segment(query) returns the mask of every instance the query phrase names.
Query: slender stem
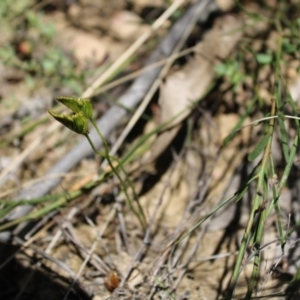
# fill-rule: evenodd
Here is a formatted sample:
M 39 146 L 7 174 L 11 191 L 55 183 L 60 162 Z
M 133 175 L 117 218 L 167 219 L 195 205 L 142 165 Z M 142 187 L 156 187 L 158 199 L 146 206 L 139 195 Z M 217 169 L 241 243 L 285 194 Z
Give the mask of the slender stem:
M 106 157 L 105 153 L 103 153 L 97 150 L 94 145 L 88 134 L 85 134 L 85 138 L 86 137 L 94 152 L 95 153 L 100 156 L 104 158 L 106 158 Z
M 127 204 L 135 215 L 136 215 L 140 222 L 143 228 L 146 228 L 146 224 L 147 224 L 145 215 L 143 210 L 139 202 L 133 186 L 125 170 L 116 157 L 111 156 L 109 153 L 109 148 L 107 143 L 104 137 L 99 129 L 93 119 L 89 119 L 95 128 L 97 132 L 103 143 L 105 149 L 105 153 L 103 154 L 96 150 L 91 140 L 88 135 L 85 135 L 92 147 L 94 152 L 99 155 L 100 155 L 106 159 L 108 163 L 112 170 L 119 180 L 125 195 Z M 130 197 L 127 190 L 127 184 L 130 186 L 133 192 L 134 198 L 138 206 L 138 210 L 137 212 Z M 118 166 L 119 166 L 125 177 L 125 182 L 117 170 Z M 117 168 L 112 164 L 111 158 L 117 162 L 118 164 Z
M 259 211 L 260 217 L 259 227 L 256 231 L 256 233 L 253 237 L 253 241 L 256 249 L 259 249 L 260 243 L 261 243 L 262 233 L 265 217 L 265 210 L 264 203 L 261 202 L 265 200 L 261 196 L 261 192 L 264 191 L 265 177 L 267 166 L 270 156 L 271 152 L 271 148 L 272 138 L 274 127 L 274 118 L 271 118 L 269 122 L 269 130 L 267 134 L 269 135 L 269 139 L 264 152 L 259 171 L 257 175 L 258 181 L 256 191 L 256 195 L 253 201 L 252 208 L 244 234 L 232 277 L 232 280 L 225 299 L 232 299 L 235 287 L 237 283 L 241 270 L 242 263 L 246 250 L 247 246 L 249 246 L 250 240 L 251 229 L 253 225 L 255 216 Z M 253 270 L 252 277 L 252 282 L 247 293 L 247 298 L 251 295 L 253 288 L 255 278 L 258 270 L 256 265 Z M 275 102 L 273 102 L 271 111 L 271 115 L 274 116 L 275 112 Z M 259 258 L 260 257 L 256 256 L 255 263 L 259 263 Z

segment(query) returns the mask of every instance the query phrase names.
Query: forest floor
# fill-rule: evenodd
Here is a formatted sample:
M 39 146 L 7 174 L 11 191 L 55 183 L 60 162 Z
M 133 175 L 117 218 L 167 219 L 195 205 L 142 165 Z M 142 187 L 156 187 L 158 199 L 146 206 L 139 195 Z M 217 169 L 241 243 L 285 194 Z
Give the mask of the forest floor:
M 298 299 L 300 282 L 298 237 L 300 217 L 299 194 L 300 179 L 298 141 L 300 133 L 297 115 L 300 104 L 300 5 L 297 0 L 231 1 L 103 0 L 14 0 L 1 0 L 0 73 L 0 184 L 1 244 L 0 299 L 81 299 L 177 299 Z M 57 113 L 69 113 L 56 97 L 91 98 L 94 116 L 111 152 L 111 157 L 90 125 L 91 138 L 102 155 L 95 154 L 82 136 L 62 126 L 47 113 L 49 109 Z M 129 104 L 124 95 L 137 96 L 141 97 Z M 149 70 L 161 70 L 154 77 L 144 69 L 145 64 Z M 123 129 L 131 123 L 127 135 Z M 136 117 L 140 103 L 144 106 Z M 158 48 L 163 40 L 165 48 Z M 144 80 L 150 88 L 143 88 Z

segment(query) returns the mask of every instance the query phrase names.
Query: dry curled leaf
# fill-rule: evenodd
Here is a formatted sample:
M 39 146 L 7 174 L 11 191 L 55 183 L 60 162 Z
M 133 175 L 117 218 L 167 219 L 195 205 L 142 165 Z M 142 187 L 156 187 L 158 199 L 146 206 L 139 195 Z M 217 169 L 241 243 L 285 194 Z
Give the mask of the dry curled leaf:
M 202 41 L 197 45 L 194 57 L 180 70 L 167 77 L 165 83 L 161 86 L 159 103 L 161 107 L 161 123 L 167 122 L 171 119 L 177 117 L 167 126 L 171 127 L 179 123 L 188 116 L 192 109 L 194 103 L 202 97 L 209 87 L 213 80 L 215 75 L 214 70 L 217 64 L 228 56 L 235 47 L 240 39 L 242 35 L 241 27 L 242 23 L 238 18 L 231 16 L 224 16 L 216 21 L 211 31 L 209 31 Z

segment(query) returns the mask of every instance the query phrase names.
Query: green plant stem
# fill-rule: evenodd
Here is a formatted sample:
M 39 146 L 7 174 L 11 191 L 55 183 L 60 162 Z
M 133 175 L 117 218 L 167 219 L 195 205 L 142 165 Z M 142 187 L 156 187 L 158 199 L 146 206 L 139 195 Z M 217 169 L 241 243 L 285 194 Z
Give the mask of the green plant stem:
M 253 270 L 250 282 L 248 288 L 247 294 L 245 299 L 251 299 L 252 293 L 256 287 L 259 279 L 260 255 L 260 251 L 258 251 L 261 246 L 263 235 L 263 231 L 266 219 L 266 205 L 268 194 L 268 188 L 267 175 L 268 163 L 271 159 L 271 151 L 272 139 L 274 131 L 274 125 L 275 121 L 274 119 L 270 119 L 268 130 L 269 140 L 265 150 L 260 171 L 259 173 L 257 191 L 257 195 L 255 198 L 254 209 L 260 213 L 259 217 L 258 226 L 255 231 L 254 240 L 254 247 L 256 251 L 254 258 Z M 275 101 L 273 101 L 272 106 L 271 112 L 271 116 L 275 116 L 275 107 L 276 109 Z M 260 191 L 263 191 L 263 199 L 259 194 Z M 251 226 L 247 228 L 250 230 L 253 224 L 248 224 Z M 253 210 L 254 214 L 256 212 Z
M 98 185 L 104 178 L 103 174 L 97 178 L 97 180 L 88 183 L 81 189 L 75 191 L 57 195 L 52 195 L 34 199 L 26 200 L 18 200 L 12 201 L 6 205 L 6 203 L 1 204 L 6 206 L 1 210 L 1 216 L 4 217 L 8 213 L 15 207 L 21 205 L 32 205 L 43 204 L 50 201 L 54 201 L 48 205 L 47 205 L 40 209 L 38 209 L 24 216 L 11 221 L 9 221 L 0 226 L 0 231 L 9 229 L 11 227 L 30 220 L 39 218 L 48 213 L 54 210 L 60 209 L 64 205 L 70 202 L 84 193 Z
M 39 218 L 52 211 L 60 208 L 72 199 L 77 197 L 82 193 L 80 190 L 76 191 L 75 191 L 68 195 L 68 197 L 60 197 L 59 199 L 52 203 L 36 211 L 29 213 L 29 214 L 14 220 L 8 222 L 0 226 L 0 231 L 2 231 L 20 223 Z
M 225 299 L 232 299 L 233 297 L 234 290 L 238 280 L 246 250 L 249 245 L 250 239 L 251 229 L 252 229 L 255 217 L 258 212 L 260 213 L 259 224 L 257 229 L 256 229 L 254 238 L 252 239 L 256 250 L 260 247 L 262 237 L 262 233 L 265 217 L 264 207 L 261 194 L 264 190 L 265 183 L 266 177 L 266 172 L 268 161 L 270 157 L 271 149 L 272 138 L 274 127 L 274 119 L 272 118 L 269 122 L 269 129 L 268 133 L 269 139 L 266 148 L 265 148 L 258 175 L 257 174 L 258 181 L 256 191 L 256 195 L 253 201 L 252 209 L 250 214 L 246 228 L 241 242 L 241 246 L 239 252 L 232 276 L 232 280 Z M 247 296 L 248 300 L 251 294 L 254 287 L 254 280 L 256 280 L 258 275 L 259 257 L 259 253 L 257 250 L 257 254 L 255 258 L 255 266 L 253 269 L 252 278 L 252 282 L 248 288 Z M 272 105 L 271 116 L 275 115 L 275 101 Z
M 106 141 L 104 137 L 98 128 L 96 124 L 93 119 L 89 119 L 95 128 L 97 132 L 103 143 L 105 149 L 105 153 L 104 154 L 98 151 L 95 147 L 88 134 L 85 135 L 89 142 L 94 152 L 102 157 L 103 157 L 108 160 L 107 161 L 113 172 L 117 177 L 120 182 L 126 198 L 126 201 L 129 207 L 136 216 L 144 229 L 146 228 L 146 224 L 147 224 L 145 215 L 141 206 L 138 199 L 133 186 L 130 180 L 129 179 L 127 174 L 123 167 L 120 163 L 117 158 L 111 156 L 109 152 L 109 148 Z M 133 194 L 135 200 L 138 206 L 138 212 L 136 209 L 128 193 L 127 188 L 127 184 L 132 188 Z M 122 178 L 117 170 L 118 166 L 121 169 L 125 177 L 126 183 Z M 111 158 L 113 158 L 118 164 L 117 168 L 112 164 Z

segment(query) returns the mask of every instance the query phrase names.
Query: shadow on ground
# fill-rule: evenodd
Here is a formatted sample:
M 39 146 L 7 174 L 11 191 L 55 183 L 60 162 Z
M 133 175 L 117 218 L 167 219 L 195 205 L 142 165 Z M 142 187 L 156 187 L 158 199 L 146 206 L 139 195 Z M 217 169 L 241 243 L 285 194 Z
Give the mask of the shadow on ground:
M 71 282 L 60 276 L 43 266 L 37 269 L 38 263 L 38 259 L 26 257 L 24 253 L 23 255 L 24 264 L 22 264 L 22 260 L 14 258 L 3 266 L 4 262 L 8 260 L 10 256 L 18 250 L 16 247 L 6 246 L 1 256 L 0 283 L 0 299 L 11 300 L 57 300 L 62 299 L 75 300 L 87 300 L 91 299 L 78 284 L 75 284 L 72 290 L 66 298 L 64 297 L 68 294 L 68 289 L 71 285 Z

